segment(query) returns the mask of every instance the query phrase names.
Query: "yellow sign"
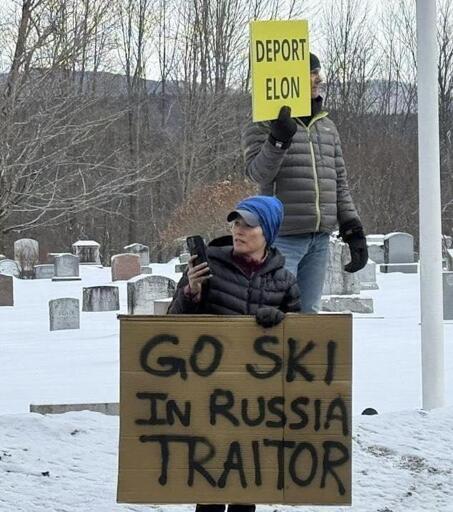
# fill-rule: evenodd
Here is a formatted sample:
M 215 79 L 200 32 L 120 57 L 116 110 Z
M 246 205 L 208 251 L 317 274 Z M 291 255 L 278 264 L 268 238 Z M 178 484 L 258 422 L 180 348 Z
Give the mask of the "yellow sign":
M 311 98 L 309 54 L 309 33 L 307 20 L 290 20 L 286 21 L 251 21 L 250 26 L 250 43 L 252 82 L 252 98 L 253 122 L 276 119 L 281 107 L 286 105 L 291 107 L 291 117 L 307 116 L 311 114 Z
M 271 329 L 260 328 L 251 316 L 120 316 L 120 431 L 118 501 L 130 503 L 268 503 L 333 505 L 351 504 L 351 427 L 352 315 L 288 315 L 282 324 Z

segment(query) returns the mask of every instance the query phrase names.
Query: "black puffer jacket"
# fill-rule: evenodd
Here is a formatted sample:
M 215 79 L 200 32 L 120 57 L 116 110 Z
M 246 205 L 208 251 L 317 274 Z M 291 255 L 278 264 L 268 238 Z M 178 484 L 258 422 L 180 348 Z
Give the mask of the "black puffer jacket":
M 266 261 L 263 266 L 249 278 L 232 259 L 232 237 L 223 237 L 212 242 L 208 248 L 209 265 L 212 276 L 203 286 L 202 300 L 197 304 L 184 295 L 184 288 L 189 283 L 186 272 L 179 282 L 172 302 L 168 310 L 169 314 L 255 315 L 258 308 L 264 306 L 273 306 L 284 312 L 300 312 L 299 292 L 295 277 L 289 271 L 284 268 L 285 259 L 277 249 L 271 247 Z

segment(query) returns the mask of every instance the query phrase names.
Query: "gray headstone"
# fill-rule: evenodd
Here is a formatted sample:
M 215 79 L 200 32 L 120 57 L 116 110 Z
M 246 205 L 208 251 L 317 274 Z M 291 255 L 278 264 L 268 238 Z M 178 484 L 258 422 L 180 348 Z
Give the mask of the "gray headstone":
M 0 306 L 14 306 L 14 289 L 13 278 L 12 276 L 2 275 L 0 273 Z
M 369 234 L 367 235 L 366 236 L 367 244 L 378 244 L 383 245 L 385 236 L 384 234 Z
M 55 269 L 55 275 L 53 280 L 80 280 L 79 273 L 79 257 L 71 254 L 64 254 L 55 257 L 55 261 L 54 265 Z
M 140 256 L 140 262 L 141 266 L 148 266 L 150 262 L 149 251 L 149 247 L 145 245 L 139 243 L 135 243 L 124 247 L 124 252 L 129 253 L 136 254 Z
M 328 297 L 323 297 L 321 301 L 321 310 L 328 312 L 342 312 L 365 313 L 373 313 L 374 310 L 372 298 L 344 296 L 330 296 Z
M 39 245 L 37 241 L 33 239 L 20 239 L 14 242 L 14 258 L 21 268 L 21 277 L 30 278 L 34 277 L 34 266 L 39 263 Z
M 166 315 L 168 311 L 168 309 L 172 301 L 172 298 L 169 298 L 165 299 L 159 299 L 155 301 L 154 302 L 154 315 Z
M 378 264 L 384 263 L 384 245 L 382 244 L 374 244 L 376 243 L 368 244 L 367 242 L 369 259 L 373 261 Z
M 444 320 L 453 320 L 453 271 L 448 272 L 443 272 L 443 316 Z
M 73 254 L 79 257 L 80 264 L 95 265 L 101 265 L 100 256 L 100 244 L 95 241 L 91 240 L 79 240 L 72 245 Z
M 0 274 L 4 275 L 13 276 L 19 278 L 20 276 L 20 268 L 16 261 L 8 259 L 5 259 L 0 261 Z
M 362 269 L 357 272 L 360 283 L 361 290 L 368 290 L 379 289 L 376 281 L 376 263 L 370 260 L 369 260 L 366 266 Z
M 87 287 L 83 288 L 83 305 L 82 310 L 85 312 L 93 312 L 114 311 L 119 310 L 120 306 L 119 301 L 119 289 L 115 286 L 95 286 L 93 287 Z
M 70 404 L 30 404 L 29 411 L 41 414 L 60 414 L 75 411 L 84 411 L 86 410 L 101 413 L 107 415 L 119 415 L 119 403 L 74 403 Z
M 380 273 L 393 273 L 397 272 L 404 273 L 418 273 L 418 263 L 395 263 L 391 264 L 380 264 Z
M 55 257 L 58 256 L 65 254 L 68 254 L 64 252 L 51 252 L 53 253 L 48 253 L 47 258 L 47 263 L 50 264 L 54 264 L 55 262 Z
M 166 277 L 157 275 L 145 276 L 141 275 L 131 279 L 127 282 L 128 304 L 128 314 L 154 314 L 154 300 L 173 297 L 176 287 L 175 281 Z
M 181 264 L 186 264 L 189 262 L 190 256 L 191 256 L 189 252 L 184 252 L 179 255 L 179 260 Z
M 356 273 L 349 273 L 344 270 L 344 266 L 351 261 L 350 254 L 348 245 L 337 239 L 331 239 L 329 243 L 329 258 L 323 290 L 323 295 L 351 295 L 360 293 L 360 282 Z
M 73 298 L 60 298 L 49 301 L 49 309 L 50 331 L 72 329 L 80 329 L 80 314 L 79 299 Z
M 35 279 L 51 279 L 54 277 L 55 273 L 55 268 L 53 264 L 43 264 L 39 265 L 35 265 L 34 269 L 35 271 Z
M 175 273 L 182 273 L 188 268 L 188 264 L 187 263 L 184 263 L 180 264 L 176 264 L 175 267 Z
M 128 280 L 136 276 L 140 275 L 141 271 L 140 262 L 140 258 L 138 255 L 125 253 L 126 254 L 119 254 L 112 256 L 111 261 L 111 265 L 112 281 L 124 280 Z
M 414 263 L 414 243 L 413 236 L 407 233 L 395 232 L 397 233 L 391 233 L 385 236 L 384 241 L 384 263 Z

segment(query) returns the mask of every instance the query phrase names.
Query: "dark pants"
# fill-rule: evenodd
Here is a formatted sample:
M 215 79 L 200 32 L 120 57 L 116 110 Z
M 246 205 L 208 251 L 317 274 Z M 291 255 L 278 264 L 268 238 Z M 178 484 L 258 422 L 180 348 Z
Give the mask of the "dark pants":
M 207 504 L 203 505 L 197 505 L 196 512 L 224 512 L 226 505 L 220 504 Z M 228 512 L 255 512 L 255 505 L 242 505 L 236 504 L 238 505 L 228 505 Z

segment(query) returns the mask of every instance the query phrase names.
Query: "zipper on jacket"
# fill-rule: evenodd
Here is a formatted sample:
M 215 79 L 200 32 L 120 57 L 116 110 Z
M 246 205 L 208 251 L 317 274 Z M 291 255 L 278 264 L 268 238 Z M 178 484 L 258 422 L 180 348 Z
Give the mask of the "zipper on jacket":
M 309 141 L 314 179 L 315 187 L 315 202 L 316 214 L 317 218 L 316 223 L 315 232 L 318 232 L 319 230 L 321 220 L 320 201 L 320 196 L 318 178 L 313 145 L 310 134 L 310 127 L 318 120 L 328 115 L 328 112 L 321 112 L 312 119 L 306 128 Z

